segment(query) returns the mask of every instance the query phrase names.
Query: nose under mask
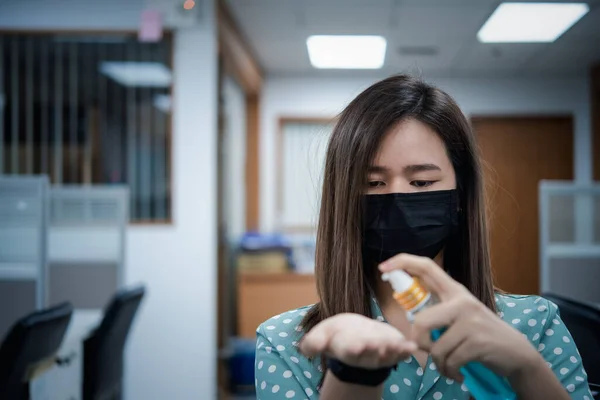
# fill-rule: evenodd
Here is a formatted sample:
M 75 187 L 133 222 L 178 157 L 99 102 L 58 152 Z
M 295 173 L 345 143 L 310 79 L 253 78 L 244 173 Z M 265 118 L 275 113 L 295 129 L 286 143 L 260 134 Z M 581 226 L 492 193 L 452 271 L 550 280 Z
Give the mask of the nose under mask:
M 458 198 L 457 189 L 440 191 L 409 193 L 396 193 L 377 195 L 365 195 L 365 216 L 363 238 L 363 256 L 366 262 L 378 264 L 400 253 L 405 253 L 433 258 L 443 249 L 446 241 L 458 225 Z

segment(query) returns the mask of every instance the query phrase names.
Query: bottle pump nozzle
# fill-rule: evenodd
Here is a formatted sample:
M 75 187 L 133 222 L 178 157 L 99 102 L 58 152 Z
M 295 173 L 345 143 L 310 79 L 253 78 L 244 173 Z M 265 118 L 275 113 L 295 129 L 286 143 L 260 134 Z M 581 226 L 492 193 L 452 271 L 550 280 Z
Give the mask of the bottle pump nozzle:
M 414 281 L 412 277 L 405 272 L 400 270 L 394 270 L 389 272 L 382 274 L 382 279 L 389 282 L 396 293 L 402 293 L 409 289 L 413 284 Z

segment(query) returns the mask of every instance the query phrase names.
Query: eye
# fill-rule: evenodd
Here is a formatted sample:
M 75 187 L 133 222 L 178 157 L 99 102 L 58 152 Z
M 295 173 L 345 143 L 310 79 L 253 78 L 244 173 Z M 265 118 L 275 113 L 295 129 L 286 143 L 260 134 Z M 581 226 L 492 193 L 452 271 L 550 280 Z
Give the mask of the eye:
M 369 188 L 376 188 L 385 186 L 385 183 L 382 181 L 370 181 L 368 182 Z
M 416 180 L 410 182 L 411 185 L 418 188 L 425 188 L 430 186 L 434 183 L 437 181 L 435 181 Z

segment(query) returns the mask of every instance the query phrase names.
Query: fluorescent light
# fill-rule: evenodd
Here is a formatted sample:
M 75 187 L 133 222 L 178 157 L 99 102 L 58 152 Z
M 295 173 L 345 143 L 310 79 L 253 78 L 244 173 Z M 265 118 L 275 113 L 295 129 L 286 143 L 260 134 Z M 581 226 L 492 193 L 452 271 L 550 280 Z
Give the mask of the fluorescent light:
M 530 43 L 553 42 L 565 32 L 589 11 L 588 5 L 584 3 L 501 3 L 482 27 L 477 34 L 479 41 L 489 43 Z
M 154 62 L 102 62 L 100 66 L 100 72 L 122 85 L 129 87 L 147 87 L 164 88 L 171 86 L 172 77 L 171 72 L 167 67 L 160 63 Z
M 307 45 L 310 61 L 313 67 L 321 69 L 378 69 L 383 66 L 386 52 L 386 39 L 380 36 L 368 36 L 317 35 L 311 36 L 307 39 Z

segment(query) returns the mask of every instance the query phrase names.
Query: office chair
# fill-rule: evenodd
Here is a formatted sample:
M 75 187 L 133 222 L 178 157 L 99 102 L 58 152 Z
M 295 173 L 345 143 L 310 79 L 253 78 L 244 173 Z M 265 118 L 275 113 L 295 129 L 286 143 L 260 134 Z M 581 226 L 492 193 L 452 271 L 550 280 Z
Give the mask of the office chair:
M 590 305 L 581 303 L 555 294 L 547 293 L 542 296 L 555 303 L 559 308 L 561 318 L 572 335 L 581 355 L 582 361 L 585 369 L 588 375 L 588 380 L 593 387 L 597 387 L 600 382 L 600 309 Z
M 0 400 L 30 400 L 29 382 L 38 374 L 54 365 L 55 355 L 61 344 L 71 318 L 73 310 L 72 305 L 67 302 L 48 309 L 34 312 L 24 317 L 16 322 L 6 336 L 0 348 Z
M 83 377 L 82 400 L 120 400 L 122 396 L 123 356 L 124 348 L 131 325 L 145 292 L 144 286 L 130 290 L 118 292 L 112 299 L 106 308 L 102 322 L 83 343 Z
M 590 389 L 593 396 L 594 400 L 596 400 L 600 399 L 600 385 L 590 383 Z

